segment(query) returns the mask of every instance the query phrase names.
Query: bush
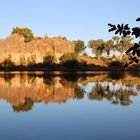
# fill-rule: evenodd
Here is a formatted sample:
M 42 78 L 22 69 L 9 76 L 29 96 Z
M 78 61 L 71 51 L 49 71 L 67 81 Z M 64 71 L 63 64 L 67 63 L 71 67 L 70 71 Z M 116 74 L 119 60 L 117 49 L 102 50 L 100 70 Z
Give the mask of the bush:
M 11 35 L 12 34 L 16 34 L 20 35 L 24 37 L 24 41 L 25 43 L 30 42 L 31 42 L 33 38 L 33 34 L 31 29 L 27 28 L 24 28 L 17 27 L 13 28 Z
M 52 54 L 47 54 L 43 59 L 43 64 L 47 65 L 51 65 L 55 63 L 55 56 Z
M 78 61 L 76 60 L 70 60 L 66 61 L 63 65 L 67 67 L 74 67 L 78 65 Z
M 109 67 L 122 67 L 124 65 L 119 61 L 113 61 L 109 63 Z
M 2 67 L 7 68 L 13 68 L 15 66 L 14 62 L 11 61 L 10 58 L 8 58 L 4 60 L 1 64 Z
M 77 66 L 78 62 L 78 59 L 76 54 L 74 53 L 65 53 L 60 59 L 61 64 L 68 67 L 72 67 Z

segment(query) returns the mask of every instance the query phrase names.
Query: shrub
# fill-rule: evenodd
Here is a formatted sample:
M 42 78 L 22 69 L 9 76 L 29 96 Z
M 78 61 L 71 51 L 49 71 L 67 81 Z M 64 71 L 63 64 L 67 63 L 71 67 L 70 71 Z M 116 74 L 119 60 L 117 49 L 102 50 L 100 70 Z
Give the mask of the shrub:
M 17 27 L 13 28 L 11 35 L 12 34 L 17 34 L 23 36 L 24 38 L 25 43 L 30 42 L 31 42 L 33 38 L 33 34 L 31 29 L 27 28 L 24 28 Z
M 68 67 L 73 67 L 77 65 L 78 63 L 78 59 L 76 54 L 74 53 L 65 53 L 60 59 L 61 64 Z
M 122 67 L 124 65 L 119 61 L 113 61 L 109 63 L 109 67 Z
M 89 63 L 85 60 L 80 60 L 79 64 L 82 66 L 87 66 L 87 63 Z
M 55 56 L 52 54 L 50 53 L 46 55 L 43 59 L 43 64 L 47 65 L 51 65 L 55 63 Z
M 11 68 L 15 66 L 14 62 L 11 61 L 10 58 L 6 58 L 1 64 L 2 67 L 7 68 Z

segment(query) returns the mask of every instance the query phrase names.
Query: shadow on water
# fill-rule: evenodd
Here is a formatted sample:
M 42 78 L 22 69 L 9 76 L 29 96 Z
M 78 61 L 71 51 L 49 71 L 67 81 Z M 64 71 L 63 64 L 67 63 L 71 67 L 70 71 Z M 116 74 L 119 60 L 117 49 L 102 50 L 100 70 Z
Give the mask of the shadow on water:
M 14 112 L 25 112 L 31 110 L 33 107 L 34 103 L 46 103 L 44 104 L 53 103 L 65 103 L 71 99 L 74 100 L 80 100 L 84 101 L 84 97 L 88 97 L 89 101 L 105 101 L 109 102 L 113 105 L 118 105 L 127 106 L 133 104 L 132 96 L 138 96 L 140 88 L 139 87 L 139 81 L 140 83 L 139 76 L 129 73 L 109 72 L 107 73 L 94 73 L 89 75 L 87 74 L 75 74 L 71 73 L 67 74 L 61 73 L 63 74 L 30 73 L 22 74 L 24 73 L 14 74 L 0 74 L 0 85 L 1 83 L 0 90 L 1 90 L 0 94 L 0 98 L 10 103 L 12 107 Z M 7 83 L 11 83 L 8 86 Z M 92 90 L 86 90 L 90 88 Z

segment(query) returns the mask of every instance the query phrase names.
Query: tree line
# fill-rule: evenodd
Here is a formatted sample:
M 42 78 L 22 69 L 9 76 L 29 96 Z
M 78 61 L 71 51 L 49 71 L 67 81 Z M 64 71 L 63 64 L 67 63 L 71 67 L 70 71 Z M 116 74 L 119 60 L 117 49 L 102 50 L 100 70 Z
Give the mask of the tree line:
M 110 56 L 110 52 L 112 51 L 119 52 L 121 54 L 123 54 L 125 50 L 131 47 L 132 47 L 132 38 L 130 36 L 124 37 L 115 36 L 113 37 L 109 40 L 107 41 L 102 40 L 104 39 L 90 40 L 88 43 L 88 48 L 89 46 L 92 50 L 92 51 L 99 60 L 102 55 L 103 54 L 107 54 L 105 55 Z M 25 39 L 24 38 L 25 43 L 32 41 L 33 37 L 33 34 L 31 29 L 27 28 L 14 27 L 11 33 L 12 34 L 17 34 L 24 37 Z M 75 45 L 75 53 L 77 54 L 81 54 L 86 48 L 85 42 L 82 40 L 74 40 L 73 42 Z

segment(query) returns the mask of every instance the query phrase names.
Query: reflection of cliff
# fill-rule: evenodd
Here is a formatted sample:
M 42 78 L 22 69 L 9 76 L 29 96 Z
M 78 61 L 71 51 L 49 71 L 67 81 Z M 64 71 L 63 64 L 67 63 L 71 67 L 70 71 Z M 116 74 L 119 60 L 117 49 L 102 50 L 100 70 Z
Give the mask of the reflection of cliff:
M 22 74 L 0 74 L 0 99 L 6 101 L 12 105 L 14 111 L 27 111 L 31 109 L 34 103 L 44 102 L 45 103 L 64 103 L 68 100 L 73 99 L 78 99 L 78 100 L 82 99 L 87 95 L 89 99 L 94 101 L 95 100 L 101 101 L 105 99 L 113 104 L 117 104 L 126 106 L 131 104 L 132 102 L 130 98 L 139 94 L 139 86 L 138 77 L 134 77 L 134 81 L 132 76 L 127 75 L 123 76 L 119 76 L 122 78 L 120 79 L 116 78 L 111 79 L 110 75 L 106 74 L 101 74 L 89 76 L 67 75 L 62 75 L 58 76 L 45 74 L 24 74 L 20 73 Z M 86 87 L 88 87 L 89 83 L 93 83 L 91 85 L 91 91 L 86 92 Z M 132 80 L 130 83 L 130 79 Z
M 57 77 L 54 79 L 53 79 L 55 82 L 56 83 L 52 85 L 48 85 L 44 83 L 44 79 L 43 78 L 35 77 L 28 77 L 27 75 L 19 76 L 21 75 L 17 75 L 9 81 L 5 81 L 3 78 L 0 78 L 0 99 L 6 100 L 8 102 L 12 105 L 17 106 L 24 104 L 25 100 L 25 98 L 29 98 L 30 99 L 34 102 L 46 102 L 44 103 L 53 102 L 60 103 L 65 102 L 65 101 L 74 97 L 74 88 L 70 87 L 69 88 L 65 88 L 61 85 L 59 81 L 59 77 Z M 46 81 L 48 80 L 46 79 L 45 79 Z
M 85 80 L 80 81 L 81 83 L 85 85 L 91 82 L 103 82 L 107 81 L 105 82 L 119 83 L 123 83 L 123 84 L 132 86 L 133 85 L 138 85 L 140 82 L 140 74 L 139 72 L 135 73 L 134 72 L 130 73 L 126 72 L 117 72 L 111 71 L 113 72 L 109 72 L 97 73 L 93 74 L 84 79 Z

